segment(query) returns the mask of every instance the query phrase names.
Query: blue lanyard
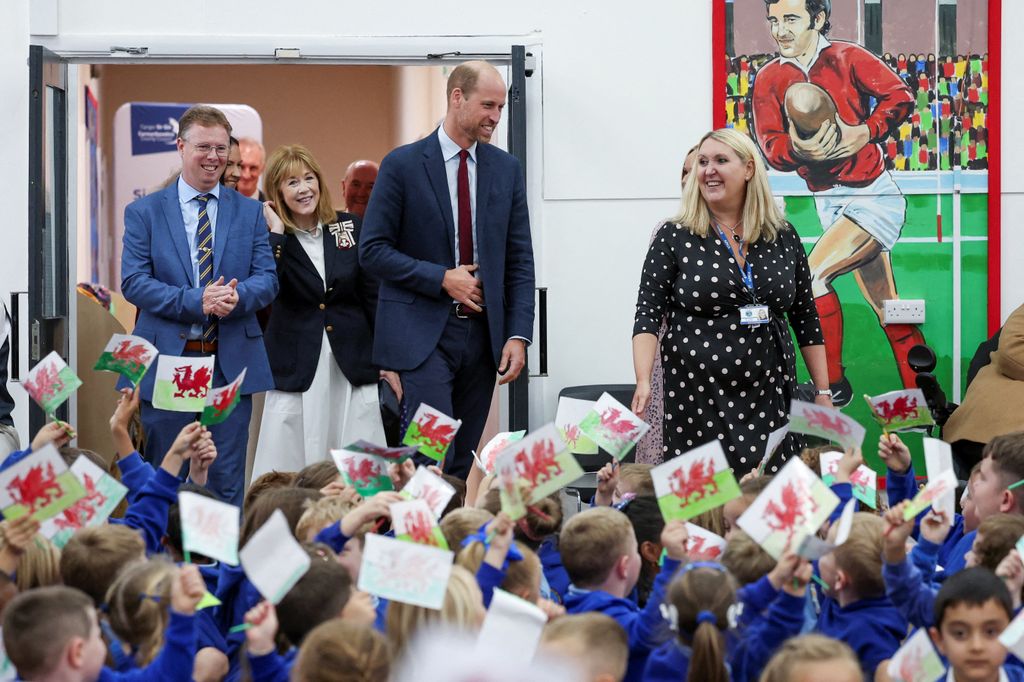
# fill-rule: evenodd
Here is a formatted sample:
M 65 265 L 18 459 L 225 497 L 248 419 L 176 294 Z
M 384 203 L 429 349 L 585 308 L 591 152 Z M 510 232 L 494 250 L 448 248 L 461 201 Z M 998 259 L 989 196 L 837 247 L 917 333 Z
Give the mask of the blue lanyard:
M 744 285 L 750 292 L 756 301 L 755 287 L 753 275 L 752 266 L 748 259 L 745 264 L 745 268 L 741 268 L 737 259 L 736 264 L 741 276 Z M 724 233 L 716 230 L 728 253 L 732 255 L 732 249 Z

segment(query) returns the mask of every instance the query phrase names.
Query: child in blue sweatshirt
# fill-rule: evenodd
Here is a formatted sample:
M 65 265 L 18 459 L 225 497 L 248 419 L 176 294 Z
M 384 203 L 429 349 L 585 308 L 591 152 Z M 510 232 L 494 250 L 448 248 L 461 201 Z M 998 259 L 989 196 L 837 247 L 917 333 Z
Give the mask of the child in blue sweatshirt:
M 884 521 L 872 513 L 859 512 L 855 514 L 849 536 L 843 544 L 821 558 L 818 565 L 822 581 L 827 586 L 822 601 L 816 631 L 847 643 L 856 653 L 866 679 L 872 679 L 879 664 L 896 653 L 907 631 L 907 621 L 888 598 L 882 574 L 882 560 Z M 828 538 L 833 543 L 838 527 L 832 526 Z
M 191 681 L 195 654 L 194 610 L 205 591 L 203 581 L 194 566 L 181 567 L 172 583 L 169 617 L 161 651 L 149 666 L 122 674 L 104 666 L 107 650 L 101 635 L 96 610 L 88 596 L 77 590 L 62 586 L 36 588 L 19 595 L 6 606 L 3 619 L 4 647 L 20 678 L 40 682 L 142 682 L 153 680 L 164 682 L 186 682 Z
M 564 525 L 560 538 L 560 546 L 565 567 L 572 582 L 564 601 L 567 613 L 601 612 L 614 618 L 626 632 L 631 653 L 625 681 L 641 681 L 649 653 L 671 637 L 660 610 L 668 583 L 686 557 L 687 533 L 683 521 L 667 522 L 661 536 L 661 543 L 667 554 L 660 573 L 655 580 L 646 606 L 642 610 L 627 596 L 633 591 L 640 573 L 640 558 L 635 534 L 629 521 L 622 512 L 608 507 L 597 507 L 581 512 Z

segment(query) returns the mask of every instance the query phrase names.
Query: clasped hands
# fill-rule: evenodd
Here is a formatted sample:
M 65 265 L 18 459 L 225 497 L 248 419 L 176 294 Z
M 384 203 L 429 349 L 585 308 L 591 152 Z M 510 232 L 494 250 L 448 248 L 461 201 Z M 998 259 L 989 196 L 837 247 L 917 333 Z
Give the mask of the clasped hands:
M 237 304 L 239 299 L 236 287 L 238 283 L 235 277 L 225 285 L 223 275 L 211 283 L 203 290 L 202 301 L 204 315 L 212 315 L 223 318 L 230 314 Z

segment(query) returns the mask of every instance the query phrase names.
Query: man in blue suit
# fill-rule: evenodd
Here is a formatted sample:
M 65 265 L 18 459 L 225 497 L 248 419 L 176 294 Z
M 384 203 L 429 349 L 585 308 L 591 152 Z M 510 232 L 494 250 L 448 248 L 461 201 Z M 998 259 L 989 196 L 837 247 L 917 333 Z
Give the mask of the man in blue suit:
M 209 473 L 208 487 L 223 500 L 241 506 L 244 492 L 244 472 L 252 393 L 274 388 L 256 312 L 273 301 L 279 289 L 261 204 L 218 184 L 228 156 L 231 127 L 223 113 L 212 107 L 196 105 L 180 118 L 177 145 L 183 163 L 180 177 L 167 188 L 131 203 L 125 210 L 121 291 L 140 311 L 133 333 L 152 342 L 162 354 L 181 356 L 216 356 L 213 387 L 223 386 L 247 368 L 241 402 L 226 421 L 210 428 L 219 454 Z M 169 448 L 180 429 L 196 415 L 158 410 L 151 405 L 155 370 L 146 374 L 140 386 L 147 459 L 157 463 Z
M 402 387 L 402 426 L 404 430 L 421 402 L 463 421 L 445 462 L 446 472 L 465 479 L 472 465 L 471 451 L 477 448 L 490 406 L 497 371 L 502 385 L 516 379 L 525 365 L 525 349 L 532 334 L 534 314 L 534 264 L 523 172 L 516 158 L 488 144 L 504 107 L 507 91 L 499 73 L 487 62 L 467 62 L 454 69 L 447 83 L 448 109 L 442 125 L 426 138 L 394 150 L 383 160 L 363 222 L 360 264 L 381 281 L 374 339 L 374 362 L 381 367 L 399 371 Z

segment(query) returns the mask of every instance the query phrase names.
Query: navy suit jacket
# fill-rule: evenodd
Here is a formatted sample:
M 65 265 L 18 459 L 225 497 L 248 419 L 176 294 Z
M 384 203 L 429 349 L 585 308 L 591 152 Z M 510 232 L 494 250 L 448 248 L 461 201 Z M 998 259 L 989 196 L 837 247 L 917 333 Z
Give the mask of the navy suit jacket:
M 202 291 L 193 281 L 191 255 L 178 199 L 177 182 L 172 182 L 167 188 L 141 198 L 125 207 L 121 289 L 127 300 L 137 306 L 139 313 L 133 333 L 153 343 L 161 354 L 181 355 L 191 326 L 206 321 L 202 308 Z M 246 367 L 248 372 L 241 393 L 248 394 L 274 388 L 260 326 L 254 313 L 272 302 L 278 292 L 278 282 L 261 204 L 225 187 L 221 187 L 215 228 L 213 278 L 223 276 L 225 282 L 237 279 L 238 302 L 233 311 L 218 323 L 218 363 L 227 381 L 231 381 Z M 141 382 L 142 398 L 151 401 L 155 370 L 155 364 Z
M 395 149 L 384 158 L 365 214 L 359 253 L 361 265 L 381 281 L 374 339 L 374 363 L 389 370 L 412 370 L 421 364 L 436 347 L 451 312 L 452 298 L 441 288 L 445 271 L 454 268 L 455 222 L 437 130 L 421 140 Z M 485 300 L 494 363 L 497 367 L 503 346 L 510 337 L 532 338 L 534 313 L 534 263 L 524 180 L 519 160 L 494 146 L 477 144 L 476 235 L 479 271 Z
M 319 353 L 325 330 L 336 362 L 350 383 L 359 386 L 378 382 L 379 370 L 371 361 L 374 315 L 376 310 L 378 282 L 359 267 L 357 246 L 360 235 L 360 219 L 354 214 L 338 212 L 336 225 L 346 225 L 353 231 L 340 243 L 325 225 L 323 229 L 322 242 L 324 251 L 325 281 L 319 274 L 297 237 L 291 234 L 270 234 L 269 238 L 277 268 L 281 292 L 273 304 L 265 339 L 276 388 L 281 391 L 301 392 L 309 389 L 317 369 Z

